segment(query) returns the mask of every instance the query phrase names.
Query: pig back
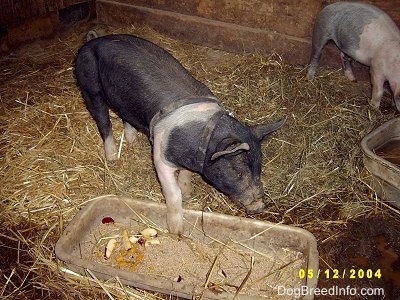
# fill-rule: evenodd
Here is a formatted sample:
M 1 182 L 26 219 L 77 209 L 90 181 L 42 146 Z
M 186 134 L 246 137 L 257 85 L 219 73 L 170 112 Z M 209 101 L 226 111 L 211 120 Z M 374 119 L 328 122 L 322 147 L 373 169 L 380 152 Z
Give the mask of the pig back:
M 318 32 L 317 36 L 327 36 L 326 40 L 332 39 L 343 52 L 353 57 L 356 55 L 355 51 L 359 49 L 361 36 L 363 34 L 364 38 L 378 39 L 388 39 L 394 32 L 398 31 L 396 25 L 386 13 L 377 7 L 365 3 L 349 2 L 337 2 L 327 6 L 320 12 L 315 25 L 315 31 Z M 366 26 L 373 23 L 377 23 L 376 27 L 379 31 L 373 30 L 373 32 L 365 31 Z M 369 33 L 372 37 L 366 37 Z
M 184 99 L 207 97 L 211 97 L 212 93 L 206 86 L 195 79 L 173 56 L 163 49 L 148 41 L 134 36 L 126 35 L 108 35 L 90 41 L 83 46 L 78 53 L 76 64 L 77 73 L 81 69 L 94 78 L 90 82 L 96 81 L 108 105 L 118 113 L 121 118 L 128 121 L 140 130 L 148 133 L 148 128 L 151 120 L 156 113 L 173 102 Z

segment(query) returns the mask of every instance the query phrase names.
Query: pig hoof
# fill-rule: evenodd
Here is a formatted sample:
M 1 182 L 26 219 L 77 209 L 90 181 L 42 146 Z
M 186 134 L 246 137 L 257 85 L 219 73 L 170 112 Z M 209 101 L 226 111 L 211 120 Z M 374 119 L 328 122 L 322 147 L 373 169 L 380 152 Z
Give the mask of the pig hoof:
M 264 211 L 266 207 L 266 205 L 261 201 L 255 201 L 245 207 L 246 209 L 246 213 L 250 215 L 252 215 L 260 213 Z
M 306 78 L 308 79 L 306 80 L 312 81 L 314 78 L 314 74 L 307 73 Z
M 345 75 L 350 81 L 355 82 L 356 82 L 356 79 L 352 71 L 348 70 L 347 70 L 343 73 L 345 73 Z
M 108 162 L 109 161 L 114 161 L 118 159 L 117 151 L 118 150 L 114 147 L 110 148 L 105 148 L 105 156 Z
M 370 106 L 374 109 L 377 110 L 379 110 L 380 104 L 381 103 L 377 103 L 373 101 L 369 101 Z
M 109 161 L 117 160 L 117 148 L 115 144 L 111 133 L 105 140 L 104 143 L 104 148 L 106 159 Z
M 124 133 L 126 141 L 130 144 L 133 144 L 137 138 L 137 130 L 131 125 L 127 122 L 124 122 Z
M 105 148 L 105 156 L 108 162 L 109 161 L 114 161 L 118 159 L 117 151 L 118 150 L 114 147 L 110 148 Z
M 107 161 L 116 161 L 117 159 L 118 158 L 116 153 L 111 153 L 113 154 L 107 154 L 106 157 Z
M 183 219 L 182 222 L 167 222 L 168 224 L 168 229 L 169 233 L 174 235 L 181 236 L 183 235 Z
M 178 236 L 178 238 L 182 237 L 183 233 L 183 228 L 178 228 L 170 227 L 169 229 L 169 233 L 174 235 Z
M 133 144 L 136 140 L 137 139 L 137 135 L 136 132 L 127 131 L 125 134 L 125 138 L 126 140 L 129 144 Z

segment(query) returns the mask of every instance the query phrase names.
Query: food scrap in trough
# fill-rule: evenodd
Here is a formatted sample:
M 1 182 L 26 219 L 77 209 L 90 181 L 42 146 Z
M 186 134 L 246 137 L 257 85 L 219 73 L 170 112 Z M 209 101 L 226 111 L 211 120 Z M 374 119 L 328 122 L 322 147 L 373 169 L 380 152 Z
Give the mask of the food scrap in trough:
M 114 224 L 114 219 L 110 217 L 105 217 L 102 219 L 102 223 L 105 224 Z
M 144 260 L 145 247 L 160 244 L 160 240 L 156 238 L 158 232 L 153 228 L 145 228 L 139 233 L 128 234 L 129 230 L 130 229 L 124 228 L 120 230 L 121 234 L 116 236 L 110 237 L 106 235 L 102 236 L 98 242 L 97 253 L 98 258 L 103 258 L 108 262 L 110 259 L 110 264 L 133 272 L 139 264 Z M 110 217 L 102 218 L 102 224 L 108 225 L 109 224 L 115 224 L 113 219 Z M 115 232 L 116 226 L 114 226 L 111 233 Z M 104 241 L 108 240 L 108 241 L 104 246 Z M 105 253 L 103 257 L 101 255 L 101 253 Z M 107 222 L 103 221 L 107 218 Z M 112 222 L 108 222 L 109 220 L 113 220 Z

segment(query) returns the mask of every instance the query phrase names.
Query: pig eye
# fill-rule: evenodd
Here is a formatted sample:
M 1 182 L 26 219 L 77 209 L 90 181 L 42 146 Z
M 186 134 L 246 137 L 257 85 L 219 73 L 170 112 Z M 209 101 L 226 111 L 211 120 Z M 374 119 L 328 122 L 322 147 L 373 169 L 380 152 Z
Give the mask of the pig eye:
M 237 172 L 237 174 L 236 172 L 237 176 L 239 179 L 243 178 L 243 172 Z

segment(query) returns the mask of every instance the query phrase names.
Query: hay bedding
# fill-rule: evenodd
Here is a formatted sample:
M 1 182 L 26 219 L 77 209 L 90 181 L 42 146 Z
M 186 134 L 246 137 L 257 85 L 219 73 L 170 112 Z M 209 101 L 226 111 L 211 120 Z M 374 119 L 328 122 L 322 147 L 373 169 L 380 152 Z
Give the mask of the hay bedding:
M 101 283 L 89 273 L 87 279 L 67 276 L 61 272 L 53 254 L 54 245 L 65 225 L 88 199 L 104 194 L 118 194 L 160 203 L 163 199 L 151 161 L 151 148 L 145 136 L 141 135 L 133 148 L 124 143 L 120 160 L 111 164 L 104 161 L 102 144 L 95 125 L 85 108 L 73 76 L 73 61 L 78 48 L 82 45 L 86 32 L 94 27 L 79 26 L 51 40 L 32 43 L 0 59 L 0 162 L 1 185 L 0 202 L 2 232 L 0 236 L 0 298 L 36 298 L 99 299 L 118 298 L 157 299 L 166 297 L 122 286 L 117 280 Z M 394 111 L 385 104 L 382 113 L 373 110 L 367 105 L 370 89 L 369 82 L 349 83 L 339 71 L 320 69 L 316 80 L 312 82 L 305 80 L 305 69 L 288 65 L 276 53 L 268 57 L 257 54 L 231 54 L 169 39 L 146 28 L 99 28 L 108 33 L 132 33 L 148 38 L 172 52 L 200 81 L 204 82 L 239 119 L 250 124 L 277 119 L 286 114 L 289 118 L 287 125 L 263 145 L 264 161 L 262 176 L 270 205 L 269 210 L 255 218 L 300 226 L 315 233 L 322 247 L 329 241 L 339 239 L 341 233 L 350 220 L 371 215 L 398 216 L 398 211 L 388 208 L 374 196 L 367 183 L 369 174 L 364 170 L 359 142 L 364 135 L 380 124 L 394 116 Z M 193 197 L 185 204 L 186 208 L 216 211 L 234 215 L 244 215 L 244 212 L 196 176 Z M 119 119 L 113 116 L 115 136 L 119 142 L 123 127 Z M 321 252 L 323 261 L 332 264 L 329 250 Z

